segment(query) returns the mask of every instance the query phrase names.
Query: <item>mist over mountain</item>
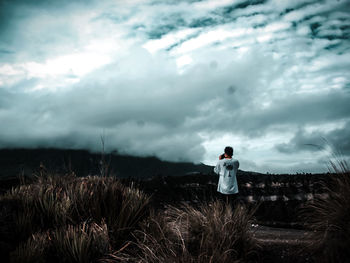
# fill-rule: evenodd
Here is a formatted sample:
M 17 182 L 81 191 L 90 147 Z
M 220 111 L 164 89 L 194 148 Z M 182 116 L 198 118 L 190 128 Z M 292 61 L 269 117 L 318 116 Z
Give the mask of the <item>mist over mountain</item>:
M 172 162 L 162 161 L 155 157 L 139 157 L 123 155 L 116 153 L 107 154 L 93 153 L 86 150 L 69 150 L 49 148 L 44 148 L 40 149 L 0 149 L 0 177 L 10 177 L 22 174 L 30 176 L 34 173 L 39 173 L 41 169 L 45 169 L 45 171 L 55 173 L 62 173 L 73 171 L 77 176 L 100 175 L 104 172 L 110 175 L 120 177 L 127 177 L 146 178 L 154 176 L 176 176 L 197 173 L 210 174 L 213 170 L 212 166 L 201 164 L 196 164 L 188 162 Z

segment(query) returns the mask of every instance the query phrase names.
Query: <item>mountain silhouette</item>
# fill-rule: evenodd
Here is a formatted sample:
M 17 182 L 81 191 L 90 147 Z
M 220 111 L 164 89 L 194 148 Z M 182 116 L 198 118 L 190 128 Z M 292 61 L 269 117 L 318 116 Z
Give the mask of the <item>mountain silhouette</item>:
M 48 171 L 54 173 L 61 173 L 74 171 L 77 176 L 100 175 L 102 170 L 109 175 L 113 175 L 119 177 L 134 177 L 145 178 L 155 176 L 177 176 L 181 175 L 201 173 L 205 174 L 212 173 L 213 167 L 203 164 L 196 164 L 188 162 L 173 162 L 163 161 L 155 157 L 140 157 L 123 155 L 116 153 L 107 154 L 93 153 L 86 150 L 80 150 L 45 148 L 38 149 L 0 149 L 0 178 L 16 176 L 20 174 L 31 175 L 44 167 Z

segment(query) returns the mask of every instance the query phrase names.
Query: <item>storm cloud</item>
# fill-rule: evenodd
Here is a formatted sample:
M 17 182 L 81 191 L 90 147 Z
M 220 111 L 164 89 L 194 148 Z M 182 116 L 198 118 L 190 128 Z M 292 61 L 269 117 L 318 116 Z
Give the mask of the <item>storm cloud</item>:
M 276 146 L 279 151 L 283 153 L 297 152 L 308 151 L 321 151 L 328 147 L 334 147 L 335 153 L 340 152 L 346 155 L 350 155 L 350 144 L 349 140 L 350 128 L 350 122 L 346 122 L 345 124 L 329 131 L 321 129 L 311 131 L 307 131 L 301 128 L 295 135 L 288 143 L 283 143 Z
M 349 139 L 350 133 L 350 78 L 348 73 L 350 68 L 350 1 L 233 1 L 229 0 L 213 1 L 23 1 L 1 1 L 0 16 L 0 147 L 36 147 L 81 148 L 97 151 L 101 150 L 100 135 L 105 138 L 107 150 L 142 156 L 155 155 L 164 160 L 201 162 L 213 164 L 226 145 L 232 145 L 243 169 L 264 172 L 318 172 L 328 169 L 322 162 L 328 154 L 312 145 L 323 145 L 324 138 L 329 141 L 349 159 L 350 153 Z

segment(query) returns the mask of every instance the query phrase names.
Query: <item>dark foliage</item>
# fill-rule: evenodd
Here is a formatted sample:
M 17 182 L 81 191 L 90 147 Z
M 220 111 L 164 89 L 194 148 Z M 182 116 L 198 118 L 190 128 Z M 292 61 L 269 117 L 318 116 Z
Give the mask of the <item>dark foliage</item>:
M 65 176 L 42 174 L 32 183 L 17 186 L 0 197 L 1 226 L 1 243 L 6 244 L 1 251 L 5 259 L 9 258 L 16 262 L 36 260 L 39 254 L 45 259 L 51 259 L 46 262 L 62 262 L 63 258 L 67 262 L 88 262 L 92 259 L 108 252 L 110 247 L 118 248 L 130 237 L 130 233 L 136 228 L 139 221 L 147 216 L 149 207 L 149 197 L 139 190 L 132 186 L 126 187 L 115 178 L 109 177 L 91 177 L 77 178 L 73 173 Z
M 234 208 L 219 201 L 202 204 L 197 208 L 189 205 L 184 205 L 180 207 L 169 206 L 166 210 L 159 213 L 153 214 L 143 223 L 140 230 L 135 231 L 136 247 L 130 250 L 128 249 L 122 252 L 116 251 L 103 261 L 105 262 L 138 262 L 151 263 L 172 262 L 176 263 L 199 262 L 216 262 L 220 263 L 229 262 L 256 262 L 258 246 L 250 229 L 250 223 L 255 209 L 248 209 L 245 205 L 239 204 Z
M 325 199 L 321 198 L 317 198 L 308 203 L 300 212 L 300 217 L 309 222 L 315 242 L 312 243 L 308 249 L 310 249 L 314 252 L 317 262 L 349 262 L 350 256 L 350 171 L 346 162 L 339 159 L 336 162 L 330 161 L 331 168 L 335 173 L 331 173 L 329 183 L 322 186 L 329 197 Z

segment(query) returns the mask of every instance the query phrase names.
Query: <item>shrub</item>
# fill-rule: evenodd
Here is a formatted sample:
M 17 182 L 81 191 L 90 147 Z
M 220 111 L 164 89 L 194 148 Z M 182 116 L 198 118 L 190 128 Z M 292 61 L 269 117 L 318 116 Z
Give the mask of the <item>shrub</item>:
M 170 206 L 165 212 L 151 215 L 149 219 L 142 224 L 142 230 L 135 231 L 136 245 L 138 249 L 128 253 L 120 254 L 114 253 L 115 258 L 122 261 L 141 262 L 239 262 L 245 262 L 254 258 L 255 250 L 257 246 L 249 230 L 251 221 L 254 210 L 249 210 L 243 205 L 238 205 L 233 211 L 229 205 L 225 205 L 218 201 L 207 204 L 201 204 L 198 209 L 186 204 L 179 208 Z
M 116 245 L 121 245 L 126 237 L 142 218 L 146 216 L 148 212 L 150 197 L 139 190 L 132 185 L 128 187 L 122 184 L 113 177 L 92 177 L 79 178 L 69 189 L 73 201 L 72 210 L 72 217 L 73 221 L 78 222 L 84 219 L 90 218 L 97 222 L 104 220 L 108 226 L 113 244 Z
M 54 236 L 61 241 L 50 247 L 54 249 L 62 248 L 61 244 L 72 247 L 72 258 L 77 258 L 79 254 L 89 256 L 90 247 L 89 243 L 91 238 L 95 237 L 97 225 L 91 226 L 96 223 L 101 226 L 105 224 L 112 246 L 116 249 L 130 238 L 130 234 L 138 224 L 148 213 L 150 197 L 134 187 L 121 184 L 115 177 L 99 177 L 93 176 L 78 178 L 73 174 L 65 176 L 44 175 L 40 176 L 31 184 L 15 187 L 0 197 L 0 211 L 2 216 L 1 223 L 5 223 L 1 229 L 1 237 L 4 241 L 6 233 L 14 233 L 15 237 L 7 239 L 10 244 L 3 253 L 7 253 L 14 248 L 16 252 L 12 258 L 19 258 L 15 255 L 27 254 L 30 261 L 29 248 L 33 248 L 33 256 L 40 252 L 35 247 L 40 239 L 32 237 L 39 233 L 56 231 Z M 78 262 L 85 262 L 85 258 L 80 258 Z M 88 227 L 84 222 L 91 222 Z M 79 251 L 74 252 L 77 248 Z
M 311 229 L 313 230 L 312 235 L 315 241 L 307 248 L 311 249 L 314 252 L 317 262 L 347 262 L 350 257 L 350 178 L 350 171 L 346 162 L 340 160 L 336 162 L 330 162 L 331 170 L 336 173 L 329 174 L 330 178 L 329 179 L 328 185 L 324 184 L 323 185 L 325 192 L 328 196 L 327 198 L 317 198 L 307 204 L 300 212 L 300 216 L 306 220 L 309 224 Z
M 96 260 L 103 255 L 110 251 L 110 247 L 108 233 L 106 223 L 101 226 L 95 223 L 87 224 L 85 222 L 77 226 L 69 225 L 67 227 L 56 230 L 53 234 L 52 241 L 52 251 L 51 255 L 57 255 L 57 262 L 84 262 L 88 263 Z
M 25 242 L 20 244 L 11 254 L 11 262 L 14 263 L 44 263 L 45 261 L 45 250 L 47 250 L 48 246 L 48 242 L 47 233 L 37 233 L 31 237 Z
M 110 247 L 107 228 L 106 224 L 99 225 L 95 223 L 88 224 L 85 222 L 76 226 L 70 225 L 54 230 L 43 233 L 37 233 L 33 235 L 25 242 L 20 244 L 11 254 L 11 262 L 82 262 L 90 262 L 96 260 L 103 255 L 110 251 Z
M 5 193 L 0 199 L 2 207 L 7 206 L 10 214 L 13 216 L 14 230 L 15 232 L 23 237 L 27 237 L 30 234 L 38 230 L 44 230 L 49 228 L 66 224 L 69 218 L 69 215 L 72 202 L 72 198 L 68 195 L 66 190 L 73 178 L 72 176 L 49 176 L 46 178 L 38 177 L 37 181 L 32 184 L 18 186 Z

